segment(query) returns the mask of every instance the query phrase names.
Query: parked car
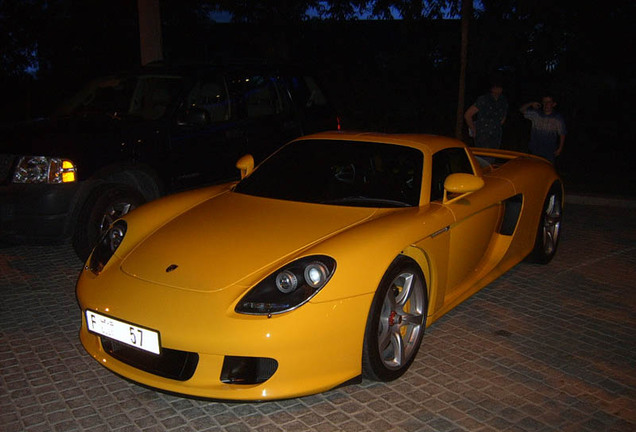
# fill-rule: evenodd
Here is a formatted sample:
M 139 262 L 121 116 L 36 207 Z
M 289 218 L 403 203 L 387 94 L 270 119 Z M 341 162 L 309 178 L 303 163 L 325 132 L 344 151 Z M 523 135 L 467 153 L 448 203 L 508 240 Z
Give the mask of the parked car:
M 53 117 L 31 123 L 2 128 L 0 157 L 0 239 L 48 241 L 71 238 L 78 255 L 85 259 L 99 237 L 116 219 L 142 203 L 170 193 L 230 179 L 236 175 L 233 165 L 238 157 L 250 151 L 258 161 L 272 152 L 282 143 L 309 132 L 338 128 L 338 120 L 314 78 L 285 68 L 257 64 L 171 67 L 155 65 L 134 73 L 96 79 L 61 106 Z
M 116 221 L 93 252 L 79 278 L 77 296 L 82 313 L 80 336 L 83 346 L 101 365 L 131 380 L 171 392 L 218 399 L 261 400 L 293 397 L 324 391 L 358 377 L 384 381 L 395 380 L 407 371 L 418 351 L 426 327 L 529 255 L 535 262 L 548 263 L 556 252 L 560 232 L 563 197 L 562 184 L 551 163 L 538 157 L 511 152 L 482 149 L 471 150 L 457 140 L 433 136 L 344 133 L 325 133 L 300 138 L 281 148 L 255 169 L 249 154 L 238 161 L 243 180 L 182 193 L 150 203 Z M 495 158 L 498 165 L 488 165 L 474 154 Z

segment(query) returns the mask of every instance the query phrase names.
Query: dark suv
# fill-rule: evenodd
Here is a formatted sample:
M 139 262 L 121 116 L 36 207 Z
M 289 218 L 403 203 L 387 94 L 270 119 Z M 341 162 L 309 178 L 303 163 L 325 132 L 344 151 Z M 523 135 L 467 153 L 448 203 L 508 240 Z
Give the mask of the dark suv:
M 252 153 L 257 163 L 286 141 L 306 133 L 338 128 L 338 119 L 327 103 L 324 94 L 312 77 L 275 67 L 261 65 L 173 66 L 146 67 L 138 73 L 102 78 L 91 83 L 50 118 L 32 123 L 5 127 L 0 137 L 4 141 L 0 151 L 0 239 L 53 241 L 71 238 L 76 251 L 81 258 L 86 258 L 92 246 L 112 221 L 144 202 L 173 192 L 235 178 L 239 173 L 233 165 L 242 154 Z

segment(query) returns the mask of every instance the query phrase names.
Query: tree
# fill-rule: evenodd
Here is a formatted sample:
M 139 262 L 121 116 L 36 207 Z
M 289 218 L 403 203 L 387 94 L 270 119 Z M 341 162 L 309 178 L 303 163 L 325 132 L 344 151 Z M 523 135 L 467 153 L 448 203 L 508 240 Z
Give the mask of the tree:
M 465 107 L 466 76 L 468 64 L 468 42 L 469 22 L 473 13 L 472 0 L 461 0 L 461 40 L 460 63 L 460 69 L 458 91 L 458 96 L 455 131 L 455 137 L 459 139 L 463 139 L 463 115 Z
M 11 76 L 17 76 L 27 74 L 29 70 L 37 67 L 38 35 L 37 29 L 43 24 L 45 9 L 43 5 L 37 2 L 18 0 L 2 0 L 0 6 L 0 77 L 5 78 Z

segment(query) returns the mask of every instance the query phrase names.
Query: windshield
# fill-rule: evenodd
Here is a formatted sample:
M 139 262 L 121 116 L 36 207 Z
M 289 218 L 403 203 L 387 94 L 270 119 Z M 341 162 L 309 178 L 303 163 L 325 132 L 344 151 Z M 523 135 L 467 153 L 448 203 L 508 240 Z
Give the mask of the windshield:
M 375 207 L 396 207 L 417 206 L 419 202 L 423 162 L 423 154 L 417 149 L 396 145 L 366 142 L 323 140 L 302 140 L 288 144 L 261 164 L 252 174 L 241 181 L 235 188 L 235 192 L 264 197 L 305 202 L 352 206 Z
M 57 111 L 57 115 L 83 114 L 105 114 L 115 117 L 126 115 L 138 116 L 144 119 L 153 120 L 161 118 L 166 112 L 169 107 L 174 106 L 176 98 L 181 90 L 182 78 L 177 76 L 157 75 L 144 75 L 129 77 L 112 77 L 102 78 L 92 81 L 79 92 L 63 104 Z

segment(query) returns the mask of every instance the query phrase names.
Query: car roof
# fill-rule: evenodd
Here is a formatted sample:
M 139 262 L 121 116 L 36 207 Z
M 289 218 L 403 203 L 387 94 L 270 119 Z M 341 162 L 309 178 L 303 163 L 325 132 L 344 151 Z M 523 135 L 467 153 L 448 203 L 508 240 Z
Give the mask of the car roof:
M 329 132 L 322 132 L 301 137 L 296 140 L 316 140 L 314 139 L 368 142 L 382 143 L 399 145 L 411 147 L 421 150 L 424 154 L 431 155 L 442 149 L 456 147 L 467 147 L 462 141 L 452 138 L 434 135 L 424 134 L 392 134 L 373 132 L 341 131 L 331 131 Z
M 280 73 L 305 75 L 300 72 L 300 68 L 292 64 L 273 63 L 264 60 L 252 59 L 234 59 L 230 60 L 220 60 L 212 62 L 182 62 L 178 63 L 154 62 L 146 65 L 136 70 L 136 74 L 194 74 L 204 72 L 221 71 L 225 72 L 236 71 L 258 71 L 264 73 Z

